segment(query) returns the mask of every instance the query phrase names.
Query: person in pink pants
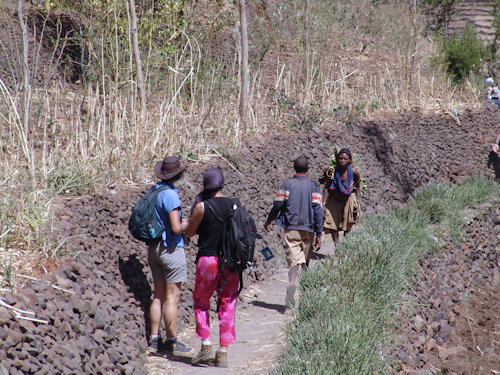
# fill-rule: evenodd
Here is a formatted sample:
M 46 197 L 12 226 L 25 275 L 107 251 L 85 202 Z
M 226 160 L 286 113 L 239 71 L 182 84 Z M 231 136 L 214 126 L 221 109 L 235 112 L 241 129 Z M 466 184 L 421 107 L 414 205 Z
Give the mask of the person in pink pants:
M 221 170 L 217 168 L 209 168 L 204 175 L 203 182 L 204 190 L 197 196 L 191 211 L 191 216 L 187 224 L 185 232 L 188 237 L 199 234 L 198 243 L 199 249 L 196 260 L 196 270 L 195 287 L 193 295 L 196 323 L 196 336 L 201 339 L 201 351 L 190 361 L 194 366 L 214 360 L 212 345 L 210 339 L 210 325 L 209 314 L 211 297 L 216 290 L 220 301 L 218 314 L 220 329 L 220 345 L 215 357 L 215 366 L 220 367 L 228 367 L 227 352 L 228 346 L 235 341 L 235 328 L 234 315 L 239 283 L 239 273 L 225 268 L 221 271 L 219 264 L 219 254 L 221 254 L 224 228 L 224 222 L 220 220 L 232 206 L 233 200 L 224 196 L 221 191 L 224 185 L 224 178 Z
M 222 294 L 218 315 L 220 327 L 220 346 L 226 347 L 234 342 L 235 338 L 235 333 L 234 314 L 239 283 L 239 272 L 224 271 L 225 283 L 221 280 L 221 273 L 219 267 L 219 258 L 216 256 L 201 256 L 197 262 L 195 288 L 193 296 L 196 319 L 196 333 L 197 337 L 203 340 L 210 340 L 210 321 L 209 317 L 210 299 L 215 290 L 220 298 L 220 294 Z M 217 290 L 219 286 L 223 287 L 221 291 Z

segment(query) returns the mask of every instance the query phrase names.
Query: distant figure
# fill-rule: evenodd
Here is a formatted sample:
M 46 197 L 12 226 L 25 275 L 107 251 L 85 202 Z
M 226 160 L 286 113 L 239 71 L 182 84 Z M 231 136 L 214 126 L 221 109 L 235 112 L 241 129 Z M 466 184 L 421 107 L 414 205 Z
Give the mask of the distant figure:
M 491 102 L 495 103 L 499 108 L 500 106 L 500 89 L 496 86 L 494 81 L 493 78 L 489 77 L 485 81 L 488 86 L 486 90 L 486 92 L 487 102 Z
M 496 153 L 497 152 L 490 151 L 487 164 L 488 168 L 492 167 L 495 173 L 495 177 L 496 179 L 500 179 L 500 154 Z
M 289 283 L 287 288 L 285 302 L 285 307 L 296 307 L 294 298 L 299 270 L 299 266 L 306 267 L 309 263 L 310 258 L 314 249 L 314 240 L 317 249 L 321 248 L 321 236 L 323 229 L 323 213 L 319 185 L 306 176 L 309 168 L 308 159 L 304 156 L 299 156 L 294 161 L 294 167 L 296 174 L 282 185 L 275 198 L 273 206 L 264 225 L 266 231 L 272 221 L 284 228 L 287 251 L 286 258 L 289 269 L 288 274 Z
M 500 140 L 500 129 L 499 127 L 498 132 L 495 141 L 492 145 L 492 151 L 498 153 Z
M 186 235 L 190 237 L 198 233 L 198 253 L 196 259 L 196 268 L 195 285 L 193 295 L 196 324 L 196 336 L 201 339 L 201 349 L 191 362 L 194 366 L 214 360 L 210 334 L 210 300 L 215 290 L 220 298 L 220 303 L 218 312 L 220 336 L 220 345 L 215 357 L 215 367 L 228 367 L 227 351 L 229 345 L 235 341 L 235 323 L 234 316 L 240 278 L 239 272 L 224 268 L 222 275 L 219 263 L 223 245 L 224 223 L 220 218 L 225 216 L 229 209 L 232 209 L 233 199 L 224 196 L 221 190 L 224 185 L 224 178 L 221 170 L 217 168 L 210 168 L 205 173 L 203 179 L 203 189 L 198 195 L 192 208 L 192 213 L 186 228 Z
M 493 167 L 495 174 L 496 179 L 500 179 L 500 155 L 499 151 L 500 135 L 500 127 L 499 129 L 495 141 L 492 145 L 492 148 L 489 155 L 488 162 L 488 168 Z
M 182 221 L 182 212 L 181 203 L 177 189 L 173 184 L 182 177 L 185 167 L 181 165 L 178 156 L 169 156 L 156 163 L 154 167 L 155 175 L 161 180 L 155 185 L 157 189 L 165 185 L 169 187 L 158 194 L 156 204 L 156 214 L 159 222 L 165 229 L 160 240 L 149 245 L 148 254 L 148 262 L 151 270 L 154 286 L 154 294 L 150 309 L 151 336 L 149 342 L 148 352 L 153 353 L 158 352 L 163 343 L 159 332 L 162 316 L 165 324 L 166 333 L 165 350 L 173 356 L 189 356 L 194 354 L 194 350 L 183 343 L 176 338 L 178 304 L 181 284 L 187 280 L 187 267 L 182 234 L 186 226 Z
M 361 178 L 360 173 L 352 168 L 352 152 L 347 148 L 342 148 L 336 155 L 336 165 L 331 177 L 325 179 L 325 183 L 323 193 L 324 217 L 324 225 L 325 233 L 330 233 L 334 242 L 338 241 L 340 231 L 347 233 L 352 230 L 357 221 L 360 216 L 360 207 L 359 209 L 361 186 Z

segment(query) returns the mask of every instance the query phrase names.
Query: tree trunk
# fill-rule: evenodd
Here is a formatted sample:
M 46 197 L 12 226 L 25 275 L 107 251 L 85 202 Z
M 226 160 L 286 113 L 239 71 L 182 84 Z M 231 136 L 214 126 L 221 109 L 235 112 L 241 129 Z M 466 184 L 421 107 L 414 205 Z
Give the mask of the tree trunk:
M 305 0 L 305 11 L 304 24 L 304 28 L 305 44 L 304 42 L 305 49 L 304 53 L 305 63 L 305 100 L 307 101 L 309 98 L 309 92 L 311 76 L 310 55 L 310 41 L 309 20 L 310 4 L 310 0 Z
M 142 124 L 145 124 L 147 119 L 146 96 L 144 86 L 144 82 L 143 75 L 141 58 L 138 41 L 138 33 L 137 20 L 135 8 L 135 0 L 129 0 L 130 13 L 131 17 L 131 27 L 132 41 L 134 52 L 137 72 L 136 73 L 137 77 L 136 77 L 139 94 L 141 103 L 140 108 L 140 120 Z
M 248 107 L 249 85 L 248 51 L 248 41 L 247 28 L 246 9 L 245 0 L 239 0 L 240 22 L 241 44 L 241 78 L 240 105 L 240 122 L 243 126 L 243 130 L 246 126 Z
M 26 159 L 29 173 L 31 177 L 31 183 L 35 186 L 36 185 L 34 159 L 30 150 L 31 128 L 31 89 L 29 64 L 28 55 L 29 49 L 27 28 L 23 18 L 22 0 L 18 0 L 18 16 L 22 34 L 23 48 L 23 92 L 20 99 L 19 124 L 18 133 L 24 155 Z
M 22 120 L 23 126 L 26 132 L 26 137 L 28 136 L 30 129 L 29 127 L 30 123 L 30 94 L 31 90 L 30 83 L 30 75 L 28 57 L 28 38 L 27 29 L 23 17 L 22 0 L 18 0 L 18 16 L 22 34 L 23 48 L 23 94 L 21 100 L 21 108 Z

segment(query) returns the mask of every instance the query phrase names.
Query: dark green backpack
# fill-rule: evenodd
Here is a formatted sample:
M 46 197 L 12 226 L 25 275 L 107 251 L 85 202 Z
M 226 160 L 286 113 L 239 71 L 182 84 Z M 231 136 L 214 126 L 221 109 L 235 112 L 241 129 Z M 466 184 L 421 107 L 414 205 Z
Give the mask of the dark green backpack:
M 141 241 L 148 243 L 152 242 L 160 238 L 164 230 L 158 221 L 155 210 L 158 193 L 166 189 L 170 189 L 170 185 L 165 185 L 155 189 L 155 186 L 149 189 L 147 193 L 133 206 L 131 216 L 129 220 L 129 230 L 133 237 Z

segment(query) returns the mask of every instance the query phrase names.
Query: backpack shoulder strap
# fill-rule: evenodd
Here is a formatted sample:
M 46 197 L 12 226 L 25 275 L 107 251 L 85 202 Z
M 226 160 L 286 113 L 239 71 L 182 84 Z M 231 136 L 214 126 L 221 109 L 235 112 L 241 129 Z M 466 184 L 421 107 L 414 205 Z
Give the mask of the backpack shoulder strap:
M 164 190 L 171 189 L 171 188 L 168 184 L 164 184 L 166 185 L 160 186 L 160 187 L 155 189 L 154 191 L 158 194 L 160 192 Z M 154 186 L 153 187 L 154 189 Z
M 154 197 L 155 202 L 159 193 L 164 190 L 171 189 L 171 188 L 168 184 L 166 185 L 160 186 L 159 188 L 155 188 L 155 185 L 153 185 L 150 189 L 150 190 L 152 193 L 152 197 Z
M 214 216 L 218 221 L 225 222 L 222 217 L 224 216 L 220 214 L 216 206 L 214 209 L 214 205 L 209 201 L 211 200 L 207 200 L 203 203 L 206 204 L 213 214 Z

